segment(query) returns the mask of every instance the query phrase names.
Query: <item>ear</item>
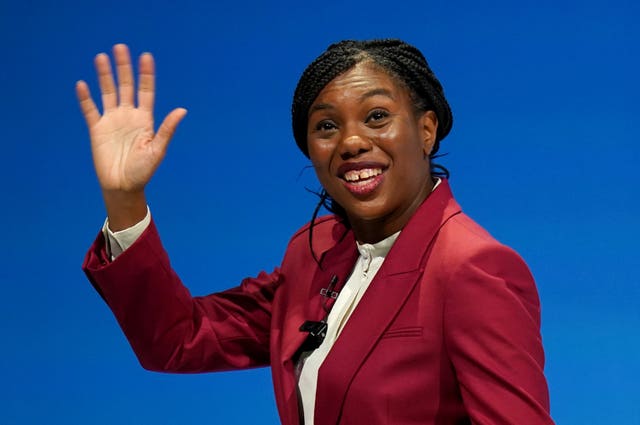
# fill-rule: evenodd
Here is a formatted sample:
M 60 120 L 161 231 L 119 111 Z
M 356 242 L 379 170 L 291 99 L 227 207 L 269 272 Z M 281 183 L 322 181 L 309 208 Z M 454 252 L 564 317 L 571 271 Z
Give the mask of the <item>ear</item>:
M 423 151 L 425 158 L 428 158 L 432 150 L 435 143 L 438 125 L 437 117 L 434 111 L 430 110 L 423 113 L 419 120 L 419 124 L 422 132 L 423 147 Z

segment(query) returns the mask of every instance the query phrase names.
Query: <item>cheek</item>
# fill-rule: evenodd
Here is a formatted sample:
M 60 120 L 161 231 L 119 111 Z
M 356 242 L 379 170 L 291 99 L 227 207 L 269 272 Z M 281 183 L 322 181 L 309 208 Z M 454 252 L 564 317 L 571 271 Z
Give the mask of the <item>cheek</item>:
M 309 153 L 310 159 L 316 175 L 320 183 L 324 188 L 329 182 L 331 157 L 326 151 L 315 148 L 310 148 Z
M 319 170 L 325 167 L 325 168 L 330 164 L 333 153 L 335 149 L 334 143 L 329 140 L 322 139 L 324 140 L 312 140 L 308 143 L 308 147 L 309 157 L 315 169 Z
M 391 160 L 395 169 L 394 174 L 398 181 L 393 183 L 400 187 L 412 190 L 417 186 L 421 185 L 424 180 L 427 179 L 430 173 L 428 159 L 425 159 L 424 152 L 424 145 L 418 133 L 410 128 L 396 128 L 380 135 L 378 145 L 388 156 Z M 402 191 L 400 190 L 392 194 L 400 196 Z
M 400 125 L 396 126 L 392 126 L 387 130 L 377 134 L 376 143 L 389 156 L 393 158 L 394 162 L 400 162 L 403 167 L 406 165 L 405 162 L 410 162 L 423 157 L 424 149 L 424 144 L 419 133 L 410 127 Z

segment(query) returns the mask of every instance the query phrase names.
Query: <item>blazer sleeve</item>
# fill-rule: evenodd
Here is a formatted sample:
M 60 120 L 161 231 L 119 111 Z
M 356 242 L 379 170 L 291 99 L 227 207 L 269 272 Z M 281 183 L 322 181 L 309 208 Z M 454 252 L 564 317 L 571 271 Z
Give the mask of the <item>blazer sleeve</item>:
M 279 269 L 269 274 L 263 272 L 255 278 L 244 279 L 240 286 L 223 292 L 202 297 L 192 297 L 171 267 L 167 254 L 163 248 L 153 220 L 150 225 L 133 245 L 112 262 L 107 261 L 104 238 L 101 232 L 85 257 L 83 268 L 91 283 L 110 307 L 143 367 L 150 370 L 173 372 L 195 372 L 239 369 L 269 365 L 269 335 L 272 301 L 280 280 Z
M 540 332 L 540 313 L 539 300 L 533 278 L 524 262 L 512 249 L 496 243 L 483 246 L 459 264 L 454 270 L 446 286 L 444 314 L 445 344 L 459 382 L 464 405 L 474 424 L 532 424 L 553 424 L 549 414 L 549 397 L 545 378 L 543 373 L 544 357 Z

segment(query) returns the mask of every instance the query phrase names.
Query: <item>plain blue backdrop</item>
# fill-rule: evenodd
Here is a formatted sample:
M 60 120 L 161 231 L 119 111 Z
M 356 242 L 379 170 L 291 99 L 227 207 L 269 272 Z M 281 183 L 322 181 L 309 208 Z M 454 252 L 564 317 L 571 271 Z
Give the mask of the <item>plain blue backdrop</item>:
M 150 50 L 157 60 L 157 121 L 177 105 L 190 109 L 148 191 L 149 202 L 174 266 L 194 295 L 232 287 L 243 277 L 277 266 L 291 233 L 309 219 L 316 199 L 304 189 L 319 187 L 307 160 L 296 148 L 290 129 L 290 98 L 302 69 L 331 43 L 344 38 L 400 37 L 422 49 L 444 86 L 455 117 L 453 129 L 441 146 L 455 195 L 466 211 L 499 239 L 522 253 L 536 277 L 542 302 L 544 340 L 553 416 L 559 424 L 640 424 L 640 312 L 640 280 L 638 276 L 640 123 L 639 8 L 637 1 L 413 1 L 235 2 L 1 1 L 0 130 L 2 198 L 0 212 L 0 334 L 0 424 L 278 424 L 268 369 L 185 376 L 151 373 L 141 369 L 110 312 L 85 279 L 79 266 L 105 215 L 91 160 L 87 131 L 75 100 L 74 81 L 84 78 L 98 95 L 92 57 L 119 42 L 128 43 L 134 56 Z

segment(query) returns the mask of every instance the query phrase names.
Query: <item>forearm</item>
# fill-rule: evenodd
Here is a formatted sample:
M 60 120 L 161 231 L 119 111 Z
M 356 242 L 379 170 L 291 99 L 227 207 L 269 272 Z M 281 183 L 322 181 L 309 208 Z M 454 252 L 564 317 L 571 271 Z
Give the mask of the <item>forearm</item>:
M 245 281 L 239 288 L 206 297 L 193 297 L 171 268 L 168 257 L 161 244 L 155 227 L 152 223 L 144 233 L 130 248 L 111 263 L 105 261 L 104 242 L 101 235 L 87 255 L 83 267 L 92 284 L 103 297 L 113 312 L 143 367 L 152 370 L 176 372 L 191 372 L 236 369 L 267 365 L 268 361 L 268 348 L 271 307 L 271 300 L 268 294 L 273 294 L 277 285 L 277 274 L 264 275 Z

